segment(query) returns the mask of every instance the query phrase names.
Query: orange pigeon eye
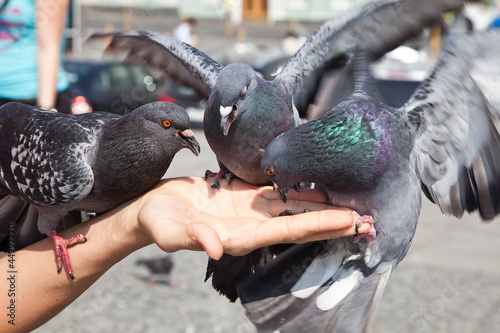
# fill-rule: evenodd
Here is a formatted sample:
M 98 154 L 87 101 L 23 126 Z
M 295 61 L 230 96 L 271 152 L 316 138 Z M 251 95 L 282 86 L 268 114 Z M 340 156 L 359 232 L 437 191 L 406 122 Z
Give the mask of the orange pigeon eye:
M 167 128 L 171 126 L 171 122 L 168 120 L 164 120 L 163 119 L 162 124 L 165 128 Z
M 267 175 L 272 176 L 276 173 L 271 169 L 267 169 L 266 172 Z

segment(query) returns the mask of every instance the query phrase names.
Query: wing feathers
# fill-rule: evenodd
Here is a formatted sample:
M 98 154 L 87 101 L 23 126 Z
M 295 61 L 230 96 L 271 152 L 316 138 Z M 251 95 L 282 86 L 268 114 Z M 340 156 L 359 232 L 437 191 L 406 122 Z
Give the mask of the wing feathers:
M 492 31 L 473 34 L 452 40 L 443 53 L 433 73 L 424 81 L 404 108 L 408 115 L 408 119 L 415 131 L 415 143 L 413 152 L 416 157 L 416 167 L 423 184 L 444 213 L 460 217 L 464 211 L 471 212 L 478 209 L 483 219 L 490 220 L 500 212 L 499 202 L 500 178 L 500 139 L 498 121 L 500 114 L 500 99 L 495 92 L 495 83 L 492 77 L 500 77 L 500 65 L 496 57 L 500 50 L 500 32 Z
M 199 50 L 187 44 L 155 32 L 148 32 L 130 31 L 107 34 L 98 33 L 91 36 L 91 40 L 106 37 L 111 37 L 111 41 L 107 47 L 107 51 L 112 52 L 124 52 L 132 59 L 153 70 L 160 71 L 169 76 L 174 78 L 196 90 L 200 94 L 207 98 L 215 86 L 215 82 L 219 71 L 224 67 Z

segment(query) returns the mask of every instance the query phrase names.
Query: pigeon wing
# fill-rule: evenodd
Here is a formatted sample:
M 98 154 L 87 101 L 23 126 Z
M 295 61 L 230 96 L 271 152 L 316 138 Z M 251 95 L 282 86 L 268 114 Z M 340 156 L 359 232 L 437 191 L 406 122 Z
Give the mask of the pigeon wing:
M 119 51 L 126 52 L 129 58 L 140 63 L 146 67 L 159 71 L 168 76 L 174 78 L 196 90 L 198 93 L 207 98 L 215 86 L 215 82 L 218 74 L 223 66 L 196 48 L 170 37 L 154 32 L 129 31 L 107 34 L 98 33 L 93 35 L 91 39 L 106 37 L 112 38 L 106 50 L 115 52 Z
M 309 104 L 313 103 L 320 83 L 325 74 L 329 77 L 337 75 L 346 66 L 346 59 L 350 58 L 358 49 L 363 49 L 368 51 L 376 58 L 400 45 L 404 41 L 416 36 L 421 32 L 423 28 L 438 20 L 442 12 L 458 9 L 463 5 L 464 0 L 383 0 L 366 4 L 325 22 L 311 35 L 299 51 L 289 59 L 275 78 L 290 87 L 300 114 L 304 114 L 307 110 Z
M 0 109 L 0 187 L 32 204 L 40 206 L 55 206 L 79 201 L 91 191 L 93 184 L 93 174 L 89 159 L 89 153 L 96 144 L 96 131 L 104 122 L 95 115 L 88 117 L 76 117 L 49 111 L 41 111 L 20 103 L 8 103 Z M 81 118 L 87 121 L 77 121 Z
M 414 129 L 415 141 L 412 155 L 416 163 L 416 169 L 421 179 L 424 191 L 441 209 L 446 214 L 461 217 L 464 211 L 471 212 L 477 210 L 485 220 L 491 219 L 500 212 L 500 96 L 498 92 L 500 85 L 500 66 L 497 55 L 500 51 L 500 32 L 492 30 L 482 33 L 462 36 L 451 41 L 443 53 L 431 75 L 421 84 L 407 104 L 402 108 L 407 115 L 410 128 Z

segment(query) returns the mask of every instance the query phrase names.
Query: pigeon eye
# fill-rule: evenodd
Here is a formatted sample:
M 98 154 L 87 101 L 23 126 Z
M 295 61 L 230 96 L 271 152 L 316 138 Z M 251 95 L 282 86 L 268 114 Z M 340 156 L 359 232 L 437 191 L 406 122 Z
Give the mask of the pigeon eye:
M 241 90 L 239 95 L 241 96 L 245 95 L 247 91 L 247 87 L 246 86 L 241 89 L 243 90 Z
M 165 119 L 165 120 L 162 121 L 162 125 L 166 128 L 170 127 L 171 125 L 171 121 Z
M 270 176 L 273 176 L 275 174 L 274 170 L 270 169 L 266 169 L 266 174 Z

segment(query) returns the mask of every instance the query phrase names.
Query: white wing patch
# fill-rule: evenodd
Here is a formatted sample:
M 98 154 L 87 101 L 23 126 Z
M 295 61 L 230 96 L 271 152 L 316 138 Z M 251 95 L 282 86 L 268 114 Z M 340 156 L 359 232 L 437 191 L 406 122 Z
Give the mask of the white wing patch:
M 338 280 L 330 286 L 331 287 L 317 298 L 316 303 L 317 306 L 320 310 L 327 311 L 332 309 L 344 299 L 354 288 L 363 277 L 364 277 L 361 271 L 355 269 L 352 273 Z

